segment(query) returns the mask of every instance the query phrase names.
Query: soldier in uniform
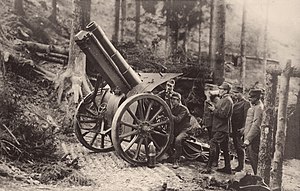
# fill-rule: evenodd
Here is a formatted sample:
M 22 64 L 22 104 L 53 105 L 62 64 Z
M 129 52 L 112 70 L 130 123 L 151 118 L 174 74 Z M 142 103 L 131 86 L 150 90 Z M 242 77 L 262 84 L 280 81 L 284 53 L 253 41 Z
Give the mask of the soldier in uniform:
M 171 97 L 172 109 L 171 108 L 172 115 L 173 121 L 174 119 L 174 139 L 175 137 L 174 144 L 175 152 L 173 155 L 174 161 L 173 168 L 178 168 L 179 166 L 178 161 L 179 163 L 179 159 L 182 154 L 182 141 L 189 136 L 188 135 L 187 133 L 189 129 L 190 125 L 190 120 L 191 116 L 189 111 L 187 107 L 181 104 L 181 96 L 178 92 L 174 92 Z
M 243 142 L 243 134 L 242 130 L 244 129 L 247 115 L 247 112 L 250 107 L 250 103 L 249 101 L 245 99 L 244 95 L 242 93 L 242 88 L 240 87 L 234 87 L 232 92 L 233 92 L 235 96 L 235 100 L 236 100 L 233 106 L 233 113 L 231 118 L 232 128 L 232 135 L 234 147 L 237 153 L 238 165 L 237 167 L 232 170 L 237 172 L 241 172 L 244 168 L 245 158 L 245 152 L 243 146 L 242 148 Z
M 230 122 L 233 108 L 233 103 L 232 99 L 229 94 L 231 89 L 231 87 L 228 83 L 224 82 L 220 87 L 219 85 L 221 99 L 217 103 L 215 106 L 213 105 L 209 107 L 213 114 L 213 119 L 212 130 L 213 136 L 209 143 L 210 144 L 209 159 L 206 170 L 205 169 L 204 173 L 211 173 L 212 169 L 214 159 L 215 161 L 218 144 L 223 151 L 225 167 L 216 171 L 225 173 L 230 174 L 232 173 L 230 161 L 229 150 L 229 135 L 231 126 Z
M 249 99 L 251 103 L 251 106 L 248 110 L 247 115 L 244 132 L 244 146 L 247 147 L 246 150 L 247 156 L 249 157 L 252 168 L 255 175 L 257 174 L 258 157 L 260 141 L 260 131 L 263 114 L 264 106 L 261 100 L 262 91 L 259 89 L 251 89 L 249 93 Z
M 165 90 L 160 91 L 157 95 L 162 98 L 162 99 L 166 101 L 166 102 L 169 106 L 170 108 L 172 107 L 171 104 L 171 97 L 174 92 L 175 92 L 174 90 L 175 84 L 175 80 L 171 79 L 172 80 L 167 81 Z

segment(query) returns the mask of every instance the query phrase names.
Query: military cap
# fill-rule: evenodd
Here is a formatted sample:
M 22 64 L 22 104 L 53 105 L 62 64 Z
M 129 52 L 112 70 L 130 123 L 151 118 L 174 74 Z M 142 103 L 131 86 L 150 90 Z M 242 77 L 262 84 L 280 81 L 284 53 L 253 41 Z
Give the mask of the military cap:
M 238 85 L 239 86 L 233 86 L 231 91 L 234 93 L 242 93 L 243 91 L 243 87 L 242 87 Z
M 172 99 L 176 99 L 181 100 L 181 95 L 179 93 L 175 92 L 173 93 L 172 93 L 171 97 Z
M 231 85 L 229 83 L 225 82 L 224 81 L 220 87 L 219 85 L 219 89 L 222 89 L 230 91 L 231 89 Z
M 249 93 L 249 97 L 260 97 L 262 94 L 262 90 L 260 89 L 251 89 Z

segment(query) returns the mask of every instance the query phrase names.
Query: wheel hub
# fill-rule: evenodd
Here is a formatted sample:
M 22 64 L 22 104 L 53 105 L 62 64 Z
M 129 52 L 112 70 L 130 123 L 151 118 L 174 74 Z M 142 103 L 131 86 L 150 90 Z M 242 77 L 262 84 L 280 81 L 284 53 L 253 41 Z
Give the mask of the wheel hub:
M 152 130 L 152 127 L 149 122 L 145 121 L 143 123 L 142 121 L 139 125 L 139 129 L 140 129 L 142 133 L 146 133 Z

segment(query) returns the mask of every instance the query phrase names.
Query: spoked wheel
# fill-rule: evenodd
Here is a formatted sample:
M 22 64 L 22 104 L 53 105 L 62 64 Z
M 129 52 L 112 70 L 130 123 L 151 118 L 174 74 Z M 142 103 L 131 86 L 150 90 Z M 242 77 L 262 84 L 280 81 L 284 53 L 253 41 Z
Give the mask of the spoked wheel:
M 111 128 L 107 126 L 107 122 L 104 116 L 106 111 L 107 105 L 106 103 L 102 103 L 105 93 L 104 90 L 101 94 L 99 91 L 95 97 L 92 92 L 84 98 L 82 102 L 79 105 L 76 111 L 74 121 L 75 134 L 82 145 L 91 150 L 97 152 L 106 152 L 114 150 L 111 139 Z
M 155 158 L 157 159 L 162 156 L 173 140 L 173 123 L 171 111 L 167 104 L 159 97 L 155 95 L 147 93 L 142 93 L 130 97 L 123 102 L 116 112 L 112 124 L 112 142 L 117 153 L 126 161 L 133 165 L 137 166 L 146 165 L 149 158 L 149 145 L 152 141 L 156 149 Z
M 208 161 L 209 153 L 209 148 L 204 148 L 202 144 L 193 140 L 185 140 L 183 143 L 183 155 L 189 160 L 197 160 L 202 162 L 206 162 Z

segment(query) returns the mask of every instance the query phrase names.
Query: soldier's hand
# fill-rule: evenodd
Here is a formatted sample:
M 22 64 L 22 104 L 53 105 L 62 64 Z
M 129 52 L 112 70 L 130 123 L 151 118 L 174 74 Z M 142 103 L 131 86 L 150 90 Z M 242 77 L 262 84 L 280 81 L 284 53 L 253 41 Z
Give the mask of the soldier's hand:
M 250 142 L 250 141 L 246 139 L 243 144 L 242 146 L 245 147 L 249 146 Z
M 211 109 L 209 110 L 213 111 L 215 110 L 215 106 L 213 105 L 209 106 L 208 109 Z

